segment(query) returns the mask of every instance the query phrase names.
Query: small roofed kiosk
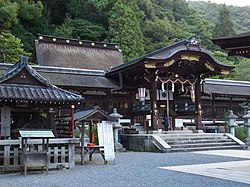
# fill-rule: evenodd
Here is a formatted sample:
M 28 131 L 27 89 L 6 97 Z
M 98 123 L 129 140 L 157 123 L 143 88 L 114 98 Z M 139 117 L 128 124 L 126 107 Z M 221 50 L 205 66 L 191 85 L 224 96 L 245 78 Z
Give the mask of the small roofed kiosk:
M 109 121 L 114 122 L 115 120 L 115 119 L 111 117 L 104 111 L 99 107 L 95 106 L 96 107 L 91 108 L 76 112 L 74 115 L 74 119 L 80 128 L 81 125 L 81 164 L 85 163 L 84 162 L 84 151 L 85 141 L 84 143 L 85 135 L 85 125 L 86 123 L 89 127 L 89 142 L 94 144 L 93 129 L 92 130 L 93 123 L 100 123 L 103 121 Z M 104 146 L 102 145 L 101 147 L 99 142 L 99 146 L 96 147 L 99 148 Z M 100 142 L 100 140 L 98 141 Z M 94 146 L 93 147 L 94 149 Z M 104 160 L 104 157 L 103 158 Z
M 145 88 L 138 90 L 143 92 L 142 97 L 142 104 L 147 108 L 150 115 L 151 129 L 158 129 L 160 125 L 159 120 L 159 106 L 157 102 L 157 90 L 167 93 L 167 94 L 170 99 L 170 92 L 172 93 L 173 99 L 170 106 L 167 100 L 166 115 L 170 116 L 170 109 L 174 107 L 177 102 L 179 97 L 184 94 L 189 95 L 190 102 L 193 102 L 195 109 L 192 114 L 194 117 L 197 131 L 202 129 L 202 118 L 201 97 L 202 85 L 204 79 L 215 75 L 226 74 L 233 70 L 232 66 L 225 65 L 219 62 L 204 49 L 199 44 L 197 37 L 193 36 L 193 37 L 170 46 L 166 47 L 145 55 L 134 60 L 112 68 L 106 73 L 106 77 L 112 77 L 120 80 L 120 89 L 126 89 L 124 85 L 135 85 L 139 88 Z M 146 107 L 147 103 L 144 104 L 145 98 L 145 90 L 149 90 L 150 94 L 149 107 Z M 135 94 L 137 90 L 134 90 Z
M 0 78 L 0 94 L 1 116 L 1 138 L 17 138 L 18 130 L 22 128 L 37 129 L 44 129 L 53 128 L 56 130 L 53 126 L 53 118 L 52 113 L 56 108 L 61 107 L 67 107 L 70 109 L 72 105 L 76 105 L 82 100 L 81 96 L 62 89 L 55 86 L 50 83 L 43 77 L 34 70 L 28 63 L 28 57 L 21 57 L 20 61 L 10 67 Z
M 231 56 L 241 56 L 246 58 L 250 58 L 250 32 L 245 32 L 247 33 L 244 33 L 232 36 L 227 37 L 217 38 L 212 39 L 212 42 L 216 45 L 220 46 L 222 49 L 227 51 L 230 57 Z

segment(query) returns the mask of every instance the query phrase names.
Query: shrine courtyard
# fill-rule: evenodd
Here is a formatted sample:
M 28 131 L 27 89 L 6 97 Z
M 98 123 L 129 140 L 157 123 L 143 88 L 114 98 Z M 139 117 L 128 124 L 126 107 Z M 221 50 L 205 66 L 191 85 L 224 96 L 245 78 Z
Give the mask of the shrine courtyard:
M 221 187 L 236 187 L 250 186 L 250 149 L 246 150 L 223 150 L 192 152 L 184 152 L 167 154 L 157 153 L 133 152 L 126 152 L 116 153 L 116 157 L 115 164 L 109 163 L 105 166 L 101 157 L 97 154 L 95 154 L 92 162 L 88 162 L 84 165 L 77 164 L 75 170 L 66 170 L 66 169 L 51 171 L 47 175 L 36 172 L 30 173 L 26 176 L 21 175 L 20 173 L 0 175 L 1 187 L 22 187 L 27 185 L 32 186 L 44 187 L 93 186 L 111 187 L 124 186 L 152 186 L 156 187 L 169 186 L 173 187 L 178 186 L 184 187 L 187 186 L 198 187 L 202 186 Z

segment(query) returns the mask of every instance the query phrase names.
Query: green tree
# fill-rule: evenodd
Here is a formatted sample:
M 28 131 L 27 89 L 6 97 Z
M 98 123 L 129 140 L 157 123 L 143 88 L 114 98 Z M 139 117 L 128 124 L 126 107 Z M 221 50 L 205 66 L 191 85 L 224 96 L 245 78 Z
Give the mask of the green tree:
M 69 19 L 66 19 L 64 24 L 55 29 L 54 35 L 62 37 L 66 37 L 85 40 L 99 41 L 103 41 L 106 37 L 106 33 L 104 28 L 100 25 L 88 21 L 84 19 L 73 19 L 67 18 Z
M 218 22 L 217 22 L 213 31 L 213 36 L 214 38 L 218 38 L 228 36 L 234 35 L 236 34 L 234 29 L 234 25 L 230 17 L 229 12 L 229 11 L 226 5 L 224 4 L 222 9 L 221 9 L 219 13 Z
M 250 74 L 249 59 L 246 59 L 241 57 L 240 59 L 240 63 L 236 66 L 235 71 L 232 75 L 234 79 L 244 81 L 250 81 Z
M 105 28 L 109 27 L 108 26 L 108 13 L 111 9 L 112 8 L 115 1 L 116 0 L 71 0 L 70 4 L 68 6 L 69 17 L 70 17 L 73 19 L 78 18 L 85 19 L 91 22 L 93 22 L 100 25 L 101 24 Z
M 18 12 L 18 16 L 22 21 L 23 23 L 32 22 L 33 22 L 42 17 L 43 6 L 41 2 L 39 1 L 35 2 L 32 0 L 16 0 L 20 8 L 19 8 Z
M 21 42 L 21 40 L 13 36 L 12 34 L 8 33 L 1 32 L 0 37 L 0 61 L 6 63 L 15 63 L 19 60 L 20 56 L 30 56 L 30 54 L 25 52 L 23 49 L 23 45 Z
M 174 17 L 176 21 L 179 20 L 184 19 L 191 13 L 189 8 L 188 7 L 188 2 L 187 4 L 186 0 L 173 0 L 172 3 L 173 9 L 172 9 Z
M 144 45 L 143 40 L 144 42 L 143 34 L 141 30 L 140 23 L 140 19 L 141 13 L 139 12 L 134 11 L 139 9 L 135 3 L 131 2 L 129 3 L 124 0 L 118 0 L 115 4 L 110 13 L 109 24 L 109 41 L 119 43 L 121 49 L 122 49 L 124 57 L 124 60 L 127 61 L 131 60 L 143 54 L 144 52 Z
M 5 31 L 9 30 L 10 27 L 18 22 L 17 15 L 18 17 L 18 11 L 19 7 L 17 3 L 16 2 L 12 2 L 9 0 L 0 0 L 0 31 Z
M 201 45 L 207 47 L 205 48 L 211 49 L 213 46 L 213 44 L 210 39 L 212 38 L 212 32 L 213 28 L 214 28 L 212 23 L 207 20 L 201 15 L 199 14 L 195 11 L 193 11 L 193 13 L 189 15 L 186 19 L 187 24 L 188 26 L 187 30 L 193 35 L 195 35 L 199 37 L 201 41 Z

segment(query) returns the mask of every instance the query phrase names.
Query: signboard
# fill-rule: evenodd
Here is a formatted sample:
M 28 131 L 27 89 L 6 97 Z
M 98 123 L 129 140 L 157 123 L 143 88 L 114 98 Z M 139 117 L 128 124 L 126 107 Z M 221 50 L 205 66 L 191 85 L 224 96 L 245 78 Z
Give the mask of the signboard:
M 1 108 L 1 136 L 4 137 L 10 136 L 11 120 L 10 112 L 10 108 L 9 108 L 5 106 Z
M 98 127 L 98 134 L 99 144 L 100 146 L 104 146 L 104 151 L 105 159 L 106 161 L 110 160 L 114 161 L 115 157 L 114 146 L 113 129 L 113 127 L 112 122 L 106 121 L 102 121 L 102 123 L 99 123 L 97 127 Z
M 183 127 L 183 119 L 175 119 L 175 127 Z
M 19 133 L 22 138 L 53 138 L 55 137 L 52 131 L 50 130 L 39 130 L 41 131 L 37 130 L 19 130 Z

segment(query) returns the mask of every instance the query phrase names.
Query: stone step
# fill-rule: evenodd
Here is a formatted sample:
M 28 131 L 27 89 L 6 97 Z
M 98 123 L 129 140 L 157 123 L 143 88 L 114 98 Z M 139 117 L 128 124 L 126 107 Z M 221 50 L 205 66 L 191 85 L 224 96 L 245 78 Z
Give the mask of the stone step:
M 234 145 L 230 146 L 219 146 L 213 147 L 215 146 L 211 147 L 200 147 L 184 148 L 173 148 L 169 151 L 174 152 L 184 152 L 199 151 L 212 150 L 227 149 L 244 149 L 239 145 Z
M 216 133 L 212 135 L 213 134 L 196 134 L 192 133 L 194 134 L 174 134 L 176 135 L 170 134 L 159 134 L 160 137 L 164 139 L 175 138 L 181 138 L 179 137 L 188 138 L 206 138 L 204 137 L 210 138 L 223 137 L 227 137 L 223 134 Z
M 222 142 L 220 143 L 225 142 L 234 142 L 230 139 L 217 139 L 207 140 L 201 139 L 199 140 L 183 140 L 175 141 L 177 140 L 165 141 L 170 145 L 180 144 L 184 144 L 191 143 L 191 144 L 194 143 L 211 143 Z
M 226 146 L 230 146 L 237 145 L 237 143 L 235 142 L 214 142 L 212 143 L 198 143 L 194 144 L 190 143 L 184 144 L 172 144 L 170 145 L 172 149 L 173 148 L 187 148 L 202 147 L 211 147 Z
M 164 138 L 163 137 L 164 141 L 169 142 L 176 141 L 174 142 L 183 141 L 196 141 L 194 140 L 198 141 L 200 140 L 215 141 L 224 140 L 228 140 L 228 137 L 224 136 L 220 137 L 194 137 L 192 138 L 188 137 L 184 137 L 168 138 Z

